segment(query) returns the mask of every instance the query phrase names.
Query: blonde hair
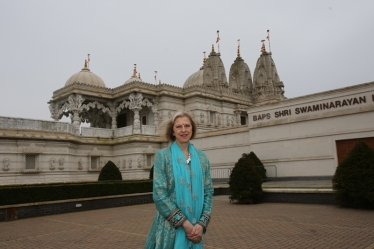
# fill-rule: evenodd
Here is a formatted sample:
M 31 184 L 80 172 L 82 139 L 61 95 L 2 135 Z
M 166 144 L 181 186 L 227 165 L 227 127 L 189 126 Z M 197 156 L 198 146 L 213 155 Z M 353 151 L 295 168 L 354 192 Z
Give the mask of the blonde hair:
M 175 136 L 173 134 L 173 128 L 174 122 L 177 118 L 182 117 L 186 117 L 190 120 L 192 127 L 192 134 L 191 139 L 195 138 L 197 127 L 196 123 L 190 114 L 184 111 L 178 111 L 172 118 L 162 122 L 159 126 L 158 129 L 158 134 L 163 138 L 169 141 L 170 142 L 172 142 L 176 140 Z

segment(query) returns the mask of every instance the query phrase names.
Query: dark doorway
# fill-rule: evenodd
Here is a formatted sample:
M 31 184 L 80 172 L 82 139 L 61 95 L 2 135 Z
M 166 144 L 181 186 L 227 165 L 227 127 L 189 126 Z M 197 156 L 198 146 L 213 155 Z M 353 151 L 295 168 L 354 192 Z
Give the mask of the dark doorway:
M 126 114 L 120 114 L 119 116 L 118 114 L 117 121 L 117 128 L 121 128 L 127 126 L 127 121 L 126 123 L 127 117 L 126 119 Z

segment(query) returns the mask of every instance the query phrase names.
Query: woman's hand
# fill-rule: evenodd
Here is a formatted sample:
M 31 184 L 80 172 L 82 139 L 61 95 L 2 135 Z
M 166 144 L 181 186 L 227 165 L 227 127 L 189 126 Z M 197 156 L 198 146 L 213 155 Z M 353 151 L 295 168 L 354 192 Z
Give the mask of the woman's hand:
M 197 244 L 201 242 L 203 233 L 203 227 L 201 225 L 197 224 L 193 227 L 193 228 L 191 232 L 189 233 L 187 233 L 187 238 L 193 242 L 193 243 Z

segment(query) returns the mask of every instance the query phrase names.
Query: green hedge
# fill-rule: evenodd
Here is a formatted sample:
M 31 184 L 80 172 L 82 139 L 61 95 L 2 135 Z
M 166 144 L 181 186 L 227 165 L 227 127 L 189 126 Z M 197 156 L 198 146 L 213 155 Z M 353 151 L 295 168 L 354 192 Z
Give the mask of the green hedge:
M 39 202 L 61 200 L 83 198 L 106 196 L 139 193 L 152 192 L 153 184 L 152 180 L 140 180 L 136 181 L 113 181 L 91 182 L 69 183 L 61 183 L 26 185 L 4 186 L 0 186 L 0 205 L 7 205 L 27 203 L 35 203 Z

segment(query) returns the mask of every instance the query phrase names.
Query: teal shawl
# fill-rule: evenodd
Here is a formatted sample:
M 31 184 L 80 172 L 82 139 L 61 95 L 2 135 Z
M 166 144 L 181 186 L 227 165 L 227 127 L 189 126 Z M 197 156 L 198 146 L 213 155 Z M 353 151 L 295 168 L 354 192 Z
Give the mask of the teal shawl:
M 175 141 L 171 146 L 172 158 L 173 171 L 175 182 L 176 199 L 178 208 L 185 214 L 188 220 L 194 225 L 198 222 L 202 212 L 204 199 L 204 189 L 202 172 L 198 155 L 193 145 L 189 142 L 188 148 L 191 160 L 188 164 L 184 154 L 179 146 Z M 188 239 L 182 226 L 176 230 L 176 235 L 174 247 L 176 249 L 186 248 L 201 249 L 203 245 L 199 244 L 194 244 Z

